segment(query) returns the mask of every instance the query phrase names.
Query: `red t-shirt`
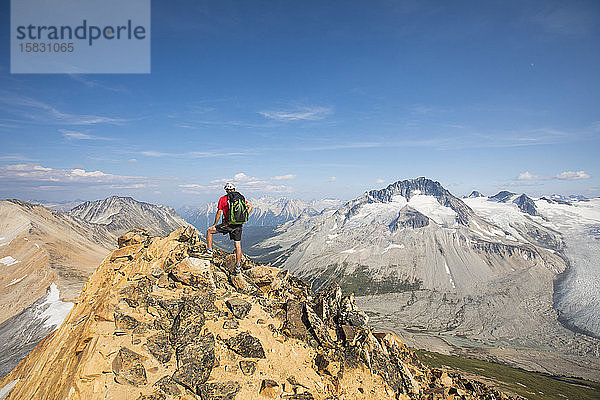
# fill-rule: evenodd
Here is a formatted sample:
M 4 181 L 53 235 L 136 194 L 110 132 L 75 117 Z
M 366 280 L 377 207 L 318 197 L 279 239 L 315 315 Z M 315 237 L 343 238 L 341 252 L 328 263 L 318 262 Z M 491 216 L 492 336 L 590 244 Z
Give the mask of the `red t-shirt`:
M 226 221 L 226 217 L 228 210 L 228 206 L 227 195 L 223 195 L 219 200 L 218 205 L 218 209 L 223 211 L 222 223 L 227 224 L 225 221 Z

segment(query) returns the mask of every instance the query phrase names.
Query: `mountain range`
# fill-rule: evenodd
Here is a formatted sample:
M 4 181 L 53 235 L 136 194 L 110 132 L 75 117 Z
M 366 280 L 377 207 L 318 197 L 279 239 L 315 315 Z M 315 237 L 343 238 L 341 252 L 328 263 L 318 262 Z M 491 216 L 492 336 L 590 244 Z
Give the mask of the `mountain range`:
M 69 311 L 87 279 L 113 247 L 117 237 L 134 227 L 143 227 L 162 234 L 188 224 L 170 208 L 139 202 L 133 199 L 113 196 L 104 200 L 83 203 L 67 213 L 52 210 L 41 205 L 12 199 L 0 201 L 0 303 L 0 377 L 8 372 L 43 338 L 59 326 Z
M 493 358 L 513 365 L 558 373 L 574 373 L 588 377 L 599 372 L 598 352 L 600 341 L 598 296 L 591 287 L 599 275 L 583 262 L 590 252 L 595 254 L 599 245 L 589 238 L 576 251 L 571 235 L 564 227 L 569 224 L 579 233 L 599 224 L 600 201 L 559 204 L 509 192 L 501 192 L 489 198 L 476 194 L 460 200 L 436 182 L 424 177 L 396 182 L 381 190 L 373 190 L 335 210 L 328 210 L 316 216 L 302 216 L 277 228 L 275 236 L 260 243 L 261 248 L 269 249 L 277 265 L 284 265 L 293 273 L 311 282 L 317 290 L 335 282 L 359 295 L 356 301 L 370 314 L 375 325 L 398 331 L 411 344 L 483 358 Z
M 251 203 L 253 207 L 252 211 L 249 216 L 247 226 L 276 226 L 295 219 L 302 215 L 315 215 L 321 212 L 325 209 L 336 208 L 342 204 L 342 200 L 330 199 L 315 200 L 308 202 L 299 199 L 263 197 L 259 198 L 249 198 L 246 200 Z M 182 217 L 201 231 L 205 231 L 208 227 L 214 223 L 214 219 L 217 209 L 217 203 L 213 202 L 199 206 L 186 206 L 177 210 Z

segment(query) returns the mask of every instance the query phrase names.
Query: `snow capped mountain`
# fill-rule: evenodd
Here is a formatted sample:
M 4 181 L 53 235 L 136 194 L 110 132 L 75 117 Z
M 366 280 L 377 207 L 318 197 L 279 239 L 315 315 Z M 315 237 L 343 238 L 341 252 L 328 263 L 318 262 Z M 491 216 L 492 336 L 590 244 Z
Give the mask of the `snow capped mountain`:
M 278 262 L 318 288 L 335 281 L 360 295 L 357 299 L 380 326 L 399 330 L 408 329 L 442 335 L 452 342 L 457 335 L 471 340 L 468 346 L 480 347 L 482 343 L 507 348 L 523 348 L 565 353 L 564 363 L 589 363 L 600 342 L 567 329 L 559 322 L 554 307 L 554 281 L 567 267 L 563 253 L 565 244 L 556 224 L 550 224 L 539 215 L 541 204 L 526 196 L 504 191 L 490 198 L 478 196 L 460 200 L 434 181 L 424 178 L 396 182 L 381 190 L 373 190 L 333 211 L 328 211 L 316 216 L 304 216 L 281 226 L 277 231 L 278 235 L 263 242 L 261 246 L 271 249 Z M 519 365 L 528 365 L 533 353 L 524 352 L 511 360 Z M 579 301 L 573 296 L 570 305 Z M 595 314 L 592 319 L 600 321 Z
M 303 201 L 298 199 L 263 197 L 259 198 L 246 198 L 252 204 L 253 208 L 246 226 L 276 226 L 295 219 L 304 214 L 312 216 L 317 214 L 325 209 L 339 206 L 342 202 L 338 200 L 331 199 L 315 200 L 309 203 Z M 197 207 L 189 206 L 183 207 L 177 211 L 190 223 L 202 231 L 214 223 L 214 220 L 217 209 L 217 202 L 213 202 Z
M 110 231 L 119 235 L 124 233 L 134 227 L 138 227 L 149 230 L 154 235 L 165 235 L 178 227 L 187 225 L 187 222 L 177 214 L 173 208 L 162 205 L 156 205 L 138 201 L 130 197 L 123 197 L 113 196 L 103 200 L 89 201 L 79 205 L 69 211 L 68 214 L 82 219 L 89 222 L 106 226 Z
M 469 195 L 464 197 L 465 198 L 471 198 L 484 197 L 479 191 L 473 190 Z

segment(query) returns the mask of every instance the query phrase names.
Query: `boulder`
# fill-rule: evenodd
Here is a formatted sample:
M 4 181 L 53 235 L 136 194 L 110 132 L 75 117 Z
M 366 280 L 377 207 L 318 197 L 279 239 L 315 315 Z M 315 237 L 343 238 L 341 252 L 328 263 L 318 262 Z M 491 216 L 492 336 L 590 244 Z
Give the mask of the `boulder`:
M 252 305 L 248 302 L 244 300 L 236 298 L 226 300 L 226 304 L 236 318 L 241 319 L 245 318 L 251 309 Z
M 147 341 L 146 346 L 149 352 L 160 362 L 164 364 L 170 361 L 173 352 L 173 348 L 170 341 L 169 335 L 166 332 L 162 331 L 148 337 Z
M 238 354 L 244 357 L 251 358 L 266 358 L 265 354 L 264 349 L 259 339 L 255 338 L 247 332 L 242 332 L 237 335 L 233 337 L 226 340 L 227 346 L 232 350 Z
M 305 309 L 306 317 L 308 321 L 310 327 L 309 331 L 313 333 L 317 340 L 319 344 L 323 346 L 333 348 L 333 341 L 327 329 L 327 328 L 323 322 L 308 304 L 305 304 Z
M 171 376 L 166 375 L 160 379 L 153 385 L 161 390 L 168 395 L 177 396 L 181 394 L 181 391 Z
M 120 248 L 133 245 L 140 245 L 145 246 L 149 245 L 151 236 L 149 231 L 144 229 L 138 228 L 132 228 L 132 229 L 118 238 L 118 247 Z
M 172 275 L 173 278 L 182 283 L 191 286 L 215 293 L 216 289 L 210 266 L 210 261 L 192 257 L 187 257 L 170 267 L 168 272 Z
M 223 383 L 219 382 L 208 382 L 203 384 L 198 387 L 197 393 L 202 400 L 232 400 L 235 398 L 241 387 L 238 381 L 228 381 Z
M 237 320 L 233 319 L 228 319 L 230 320 L 225 320 L 223 324 L 223 329 L 236 329 L 239 327 L 239 323 Z
M 122 346 L 112 363 L 112 370 L 115 375 L 115 379 L 118 383 L 125 384 L 129 384 L 135 386 L 141 386 L 147 384 L 146 371 L 143 364 L 143 356 L 140 355 Z
M 144 247 L 142 244 L 135 244 L 133 245 L 125 246 L 115 250 L 111 254 L 109 258 L 111 262 L 118 261 L 128 261 L 132 260 L 137 253 Z
M 215 343 L 213 334 L 211 333 L 199 337 L 194 341 L 178 347 L 176 351 L 178 368 L 173 375 L 173 379 L 178 383 L 186 387 L 195 392 L 197 391 L 197 387 L 207 381 L 214 366 L 216 361 L 215 352 Z
M 263 396 L 274 399 L 279 397 L 282 390 L 280 385 L 276 381 L 269 379 L 262 379 L 259 393 Z
M 247 375 L 251 375 L 255 372 L 257 364 L 255 361 L 247 360 L 243 360 L 238 363 L 243 374 Z
M 307 341 L 311 336 L 304 321 L 304 308 L 303 303 L 293 299 L 288 299 L 285 304 L 286 318 L 283 327 L 283 332 L 290 337 Z

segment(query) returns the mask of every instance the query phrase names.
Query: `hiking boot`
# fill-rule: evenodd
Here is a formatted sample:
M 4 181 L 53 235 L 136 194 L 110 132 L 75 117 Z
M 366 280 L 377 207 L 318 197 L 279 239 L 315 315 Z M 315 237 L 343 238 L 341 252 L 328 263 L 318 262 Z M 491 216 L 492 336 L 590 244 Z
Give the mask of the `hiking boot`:
M 240 263 L 236 263 L 233 270 L 233 275 L 240 275 L 242 271 L 242 269 Z

